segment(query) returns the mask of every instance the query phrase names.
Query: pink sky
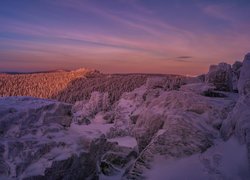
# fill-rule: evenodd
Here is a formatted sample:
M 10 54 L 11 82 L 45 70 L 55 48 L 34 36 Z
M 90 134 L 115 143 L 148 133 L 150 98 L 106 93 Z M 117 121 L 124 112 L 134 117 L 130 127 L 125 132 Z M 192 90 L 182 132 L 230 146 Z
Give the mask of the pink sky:
M 194 75 L 206 72 L 210 64 L 222 62 L 232 63 L 237 60 L 242 60 L 243 56 L 249 51 L 250 27 L 248 22 L 249 12 L 246 7 L 249 3 L 245 1 L 240 2 L 230 1 L 223 1 L 219 3 L 215 1 L 193 1 L 173 2 L 132 0 L 128 1 L 119 0 L 115 1 L 109 0 L 105 3 L 98 1 L 56 1 L 50 1 L 46 0 L 41 2 L 29 1 L 23 3 L 16 1 L 0 3 L 0 71 L 36 71 L 58 69 L 74 69 L 82 67 L 97 69 L 106 73 L 168 73 Z

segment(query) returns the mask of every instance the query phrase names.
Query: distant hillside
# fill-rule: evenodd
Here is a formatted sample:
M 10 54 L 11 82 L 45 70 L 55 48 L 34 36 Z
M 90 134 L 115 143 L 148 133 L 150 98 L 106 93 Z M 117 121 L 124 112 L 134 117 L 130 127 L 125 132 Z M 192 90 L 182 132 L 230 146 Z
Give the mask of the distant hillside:
M 56 99 L 65 102 L 72 103 L 81 100 L 85 99 L 89 99 L 92 92 L 96 91 L 103 92 L 108 92 L 111 100 L 113 102 L 117 101 L 124 92 L 129 92 L 142 85 L 146 82 L 147 78 L 150 75 L 102 75 L 100 76 L 91 77 L 85 78 L 78 78 L 70 82 L 67 87 L 60 92 L 51 97 L 53 98 L 51 99 Z
M 49 98 L 56 94 L 63 89 L 67 87 L 68 83 L 79 77 L 84 77 L 89 74 L 91 74 L 91 71 L 87 70 L 83 71 L 81 71 L 75 72 L 76 71 L 66 72 L 56 72 L 44 73 L 22 74 L 6 74 L 0 75 L 0 96 L 30 96 L 44 98 Z
M 64 72 L 70 72 L 70 70 L 61 69 L 57 69 L 55 70 L 45 71 L 41 71 L 27 72 L 15 72 L 13 71 L 9 72 L 11 71 L 5 72 L 0 72 L 0 76 L 2 74 L 8 74 L 12 75 L 21 74 L 34 74 L 45 73 L 49 73 Z
M 157 76 L 167 76 L 172 77 L 173 75 L 140 74 L 115 74 L 111 75 L 107 74 L 102 74 L 98 71 L 81 69 L 74 71 L 64 71 L 44 73 L 24 74 L 16 74 L 12 75 L 8 74 L 0 75 L 0 96 L 29 96 L 43 98 L 55 99 L 64 102 L 73 103 L 80 100 L 88 99 L 93 91 L 108 92 L 111 100 L 113 102 L 117 101 L 124 92 L 129 92 L 142 85 L 145 84 L 148 77 Z

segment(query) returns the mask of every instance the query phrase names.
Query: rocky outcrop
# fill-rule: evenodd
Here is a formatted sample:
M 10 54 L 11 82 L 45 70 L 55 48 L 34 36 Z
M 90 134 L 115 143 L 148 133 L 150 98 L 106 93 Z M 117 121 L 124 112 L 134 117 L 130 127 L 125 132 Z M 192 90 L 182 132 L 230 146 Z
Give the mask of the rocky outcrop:
M 217 90 L 224 91 L 232 91 L 233 89 L 232 78 L 233 78 L 231 65 L 225 63 L 221 63 L 217 65 L 214 65 L 210 66 L 209 71 L 206 75 L 205 79 L 206 83 L 210 83 L 214 85 L 215 86 Z
M 0 176 L 6 176 L 14 178 L 17 177 L 22 177 L 22 175 L 32 173 L 43 169 L 43 166 L 39 165 L 41 169 L 32 170 L 31 164 L 35 168 L 38 161 L 42 162 L 43 161 L 42 157 L 45 157 L 48 152 L 52 151 L 52 149 L 59 150 L 68 145 L 59 139 L 55 140 L 52 139 L 57 135 L 64 135 L 64 129 L 69 127 L 71 122 L 71 109 L 72 105 L 49 100 L 27 97 L 7 97 L 5 98 L 0 98 L 0 136 L 1 140 L 0 145 L 0 165 L 5 171 L 1 172 Z M 52 158 L 57 152 L 52 152 Z
M 232 70 L 233 74 L 232 78 L 233 90 L 234 92 L 238 92 L 238 82 L 240 75 L 242 64 L 242 62 L 236 61 L 232 66 Z
M 202 74 L 196 77 L 200 80 L 200 81 L 204 83 L 205 82 L 206 74 Z
M 230 114 L 227 120 L 223 122 L 222 131 L 221 129 L 222 134 L 225 139 L 229 138 L 232 133 L 240 134 L 244 134 L 247 133 L 243 130 L 247 128 L 246 127 L 248 123 L 249 112 L 250 104 L 250 75 L 249 71 L 250 65 L 250 54 L 247 54 L 244 59 L 242 68 L 241 69 L 240 77 L 238 83 L 238 88 L 240 96 L 236 105 L 232 112 Z M 240 141 L 244 141 L 244 138 L 240 138 Z M 242 129 L 239 127 L 244 126 Z M 239 131 L 235 130 L 238 129 Z
M 242 64 L 242 62 L 238 61 L 236 61 L 232 66 L 228 64 L 224 63 L 221 63 L 217 65 L 211 65 L 209 69 L 209 71 L 205 76 L 205 80 L 203 80 L 207 83 L 213 84 L 216 88 L 216 90 L 223 91 L 227 91 L 231 92 L 232 91 L 237 93 L 238 91 L 238 82 L 240 75 Z
M 245 57 L 243 62 L 243 66 L 242 66 L 240 74 L 240 78 L 238 82 L 238 88 L 240 95 L 247 96 L 247 98 L 250 93 L 250 70 L 249 72 L 250 66 L 250 53 L 248 53 Z
M 231 111 L 235 104 L 234 98 L 223 96 L 223 98 L 206 97 L 209 91 L 214 92 L 216 88 L 212 85 L 203 83 L 196 83 L 183 85 L 186 81 L 177 88 L 178 91 L 169 90 L 164 79 L 159 78 L 150 79 L 147 84 L 129 93 L 125 93 L 117 103 L 114 110 L 116 115 L 115 118 L 115 126 L 109 131 L 109 136 L 125 136 L 130 135 L 136 138 L 140 154 L 136 160 L 127 170 L 124 175 L 124 179 L 138 179 L 143 178 L 145 171 L 150 167 L 154 157 L 159 154 L 164 155 L 169 158 L 174 158 L 187 156 L 198 152 L 202 152 L 213 145 L 213 138 L 219 137 L 219 130 L 223 121 L 227 118 L 228 113 Z
M 160 96 L 164 92 L 169 91 L 176 90 L 180 89 L 180 87 L 188 82 L 193 82 L 200 81 L 196 78 L 189 78 L 181 76 L 173 76 L 164 77 L 166 76 L 159 76 L 148 78 L 146 84 L 138 88 L 131 92 L 124 93 L 120 99 L 115 105 L 114 110 L 114 124 L 115 126 L 109 134 L 110 137 L 117 136 L 124 136 L 133 134 L 132 130 L 137 122 L 139 116 L 144 113 L 145 109 L 148 109 L 147 105 L 154 99 Z M 147 136 L 143 137 L 147 139 Z
M 88 149 L 85 148 L 85 152 L 82 152 L 78 154 L 73 154 L 68 158 L 61 160 L 57 161 L 53 161 L 52 166 L 45 170 L 44 175 L 34 176 L 30 176 L 24 180 L 29 180 L 44 179 L 44 180 L 51 179 L 49 180 L 60 179 L 64 180 L 73 179 L 99 179 L 100 175 L 106 177 L 118 175 L 121 173 L 122 169 L 126 167 L 126 164 L 132 160 L 136 157 L 138 152 L 134 148 L 121 146 L 117 143 L 108 141 L 104 136 L 100 136 L 100 137 L 92 140 L 90 144 Z
M 71 114 L 71 110 L 72 106 L 71 104 L 63 103 L 51 100 L 45 100 L 36 98 L 26 97 L 9 97 L 5 98 L 0 98 L 0 135 L 3 136 L 20 137 L 18 136 L 25 135 L 21 133 L 29 133 L 33 131 L 33 128 L 39 127 L 43 125 L 57 124 L 63 127 L 69 127 L 72 119 Z M 14 133 L 13 131 L 14 128 Z
M 240 77 L 238 83 L 238 88 L 240 96 L 238 100 L 236 105 L 233 110 L 229 115 L 227 119 L 223 122 L 221 130 L 222 135 L 225 140 L 229 139 L 229 137 L 233 134 L 235 134 L 238 139 L 241 143 L 245 143 L 247 145 L 249 162 L 249 169 L 250 167 L 250 115 L 250 70 L 249 72 L 250 66 L 250 54 L 247 54 L 244 59 L 242 69 L 241 67 Z
M 0 179 L 10 178 L 31 180 L 40 179 L 99 179 L 100 176 L 120 175 L 128 165 L 132 161 L 138 156 L 138 147 L 135 138 L 131 137 L 124 137 L 124 139 L 107 139 L 106 135 L 112 125 L 99 124 L 79 125 L 71 122 L 71 109 L 72 105 L 44 99 L 40 99 L 28 97 L 9 97 L 5 98 L 0 98 L 0 126 L 1 130 L 0 139 Z M 97 101 L 93 100 L 93 109 L 100 108 L 103 110 L 99 103 L 95 104 Z M 70 121 L 67 121 L 66 117 L 70 118 Z
M 103 111 L 107 111 L 110 107 L 111 106 L 109 97 L 108 93 L 92 92 L 91 97 L 89 101 L 80 101 L 76 102 L 72 109 L 73 115 L 74 119 L 73 117 L 74 122 L 78 123 L 79 124 L 87 124 L 91 123 L 91 120 L 98 112 Z
M 167 92 L 162 92 L 159 97 L 153 99 L 145 102 L 146 104 L 140 114 L 132 131 L 133 136 L 136 138 L 138 143 L 140 154 L 136 161 L 124 176 L 125 178 L 132 179 L 142 179 L 145 171 L 150 167 L 155 156 L 159 155 L 163 155 L 166 159 L 170 158 L 179 158 L 191 155 L 199 152 L 203 152 L 208 148 L 213 145 L 213 139 L 219 137 L 219 131 L 222 121 L 226 119 L 228 114 L 232 109 L 235 103 L 234 100 L 229 98 L 225 99 L 215 98 L 215 99 L 199 95 L 193 92 L 177 91 L 171 91 Z
M 181 86 L 180 90 L 183 91 L 189 92 L 193 92 L 197 94 L 203 95 L 207 95 L 206 94 L 215 90 L 215 86 L 213 84 L 199 83 L 190 83 L 192 84 L 188 84 Z

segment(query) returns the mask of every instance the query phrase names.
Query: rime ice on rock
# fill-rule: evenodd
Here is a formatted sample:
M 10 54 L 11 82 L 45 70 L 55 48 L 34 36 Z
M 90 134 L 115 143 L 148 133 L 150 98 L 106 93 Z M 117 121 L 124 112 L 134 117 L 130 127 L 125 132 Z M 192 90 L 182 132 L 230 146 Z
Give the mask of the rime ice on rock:
M 224 91 L 231 91 L 233 90 L 232 77 L 232 70 L 231 65 L 225 63 L 221 63 L 217 65 L 211 65 L 205 79 L 206 83 L 213 83 L 217 90 Z
M 232 66 L 232 70 L 233 74 L 232 79 L 233 86 L 233 90 L 234 92 L 238 92 L 238 82 L 240 75 L 241 68 L 243 63 L 238 61 L 236 61 Z
M 74 118 L 73 117 L 74 122 L 78 123 L 79 124 L 87 124 L 91 123 L 90 119 L 94 117 L 98 112 L 103 111 L 107 111 L 110 106 L 110 101 L 108 93 L 92 92 L 91 95 L 90 99 L 88 101 L 84 100 L 85 101 L 80 101 L 76 102 L 72 109 L 73 114 Z
M 233 110 L 228 116 L 227 120 L 224 121 L 222 125 L 221 132 L 224 139 L 228 139 L 231 135 L 235 134 L 241 143 L 245 143 L 247 145 L 248 153 L 249 169 L 250 167 L 250 53 L 248 53 L 245 57 L 243 63 L 243 65 L 241 69 L 240 76 L 238 83 L 238 88 L 240 96 Z
M 250 53 L 248 53 L 245 57 L 244 59 L 242 69 L 241 67 L 240 78 L 238 84 L 238 88 L 240 95 L 247 95 L 247 97 L 250 93 Z

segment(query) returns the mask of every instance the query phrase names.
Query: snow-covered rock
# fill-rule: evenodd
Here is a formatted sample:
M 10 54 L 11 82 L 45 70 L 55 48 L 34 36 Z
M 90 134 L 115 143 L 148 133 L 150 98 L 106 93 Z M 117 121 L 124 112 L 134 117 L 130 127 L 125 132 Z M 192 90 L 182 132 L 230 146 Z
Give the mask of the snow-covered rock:
M 128 163 L 134 159 L 138 153 L 138 146 L 134 137 L 127 137 L 123 139 L 117 139 L 115 138 L 108 140 L 106 136 L 113 124 L 98 124 L 97 122 L 89 125 L 79 125 L 71 122 L 71 106 L 73 105 L 50 100 L 27 97 L 7 97 L 0 99 L 0 180 L 9 178 L 18 179 L 87 179 L 85 178 L 94 179 L 98 178 L 100 174 L 111 175 L 108 173 L 122 174 Z
M 250 118 L 250 110 L 249 112 L 250 106 L 250 100 L 245 98 L 246 97 L 240 97 L 237 103 L 232 111 L 228 116 L 228 118 L 224 121 L 223 122 L 221 130 L 222 135 L 224 139 L 228 139 L 231 135 L 235 134 L 239 139 L 241 143 L 245 143 L 247 140 L 248 133 L 250 125 L 249 116 Z
M 150 167 L 154 157 L 160 154 L 165 156 L 165 158 L 178 158 L 188 156 L 196 153 L 205 151 L 208 148 L 213 145 L 213 140 L 219 137 L 219 129 L 223 120 L 227 118 L 227 114 L 231 111 L 235 103 L 234 99 L 228 98 L 213 98 L 202 96 L 193 92 L 175 91 L 165 92 L 167 91 L 161 93 L 158 97 L 145 102 L 145 106 L 143 106 L 138 116 L 136 123 L 132 129 L 132 134 L 137 140 L 139 148 L 140 154 L 139 156 L 132 166 L 124 176 L 125 178 L 132 179 L 142 178 L 145 171 Z
M 250 171 L 247 167 L 247 158 L 246 149 L 244 145 L 239 144 L 236 139 L 233 137 L 226 142 L 220 140 L 216 141 L 215 145 L 211 147 L 206 151 L 202 153 L 197 153 L 193 155 L 183 158 L 175 158 L 177 159 L 169 158 L 165 158 L 162 154 L 155 157 L 152 167 L 146 171 L 145 175 L 145 179 L 155 179 L 159 180 L 172 179 L 195 179 L 193 180 L 200 179 L 206 180 L 217 179 L 232 179 L 245 180 L 249 179 L 250 175 Z
M 238 89 L 240 94 L 243 95 L 250 95 L 250 53 L 248 53 L 245 57 L 244 59 L 242 69 L 241 67 L 240 78 L 238 84 Z
M 145 95 L 146 90 L 145 86 L 141 86 L 143 87 L 138 88 L 133 91 L 128 93 L 124 93 L 120 99 L 115 105 L 114 110 L 113 108 L 114 120 L 114 128 L 113 126 L 107 136 L 109 137 L 109 138 L 126 136 L 131 134 L 131 130 L 132 128 L 135 124 L 142 105 L 145 100 L 144 93 Z
M 197 78 L 198 79 L 202 82 L 205 82 L 206 74 L 200 74 L 202 75 L 198 75 Z
M 236 61 L 232 66 L 232 70 L 233 74 L 232 79 L 233 86 L 233 90 L 234 92 L 238 92 L 238 82 L 240 75 L 241 68 L 242 66 L 242 62 Z
M 238 88 L 240 96 L 233 110 L 229 115 L 227 119 L 223 122 L 221 130 L 222 135 L 224 139 L 228 139 L 230 137 L 234 134 L 238 139 L 241 143 L 245 143 L 247 147 L 248 153 L 249 167 L 250 169 L 250 75 L 249 71 L 250 65 L 250 54 L 247 54 L 244 59 L 242 68 L 241 69 L 240 77 L 238 83 Z
M 186 84 L 187 80 L 192 78 L 187 78 L 180 76 L 171 76 L 167 77 L 157 76 L 156 77 L 148 78 L 146 84 L 138 88 L 131 92 L 124 93 L 114 108 L 114 121 L 115 127 L 109 132 L 109 137 L 118 136 L 122 136 L 131 135 L 133 127 L 134 127 L 138 119 L 139 115 L 143 114 L 145 110 L 148 103 L 149 103 L 154 99 L 160 96 L 163 92 L 168 91 L 175 89 L 179 89 L 181 85 Z
M 207 93 L 215 90 L 215 86 L 213 84 L 201 83 L 192 83 L 190 84 L 182 85 L 180 89 L 182 91 L 193 92 L 197 94 L 204 95 Z
M 71 110 L 72 106 L 71 104 L 56 102 L 58 101 L 40 99 L 36 98 L 28 97 L 5 97 L 0 99 L 0 136 L 17 137 L 22 136 L 29 133 L 38 133 L 39 129 L 35 129 L 41 126 L 48 126 L 52 124 L 57 124 L 63 127 L 69 127 L 72 119 L 71 114 Z
M 250 75 L 249 71 L 250 65 L 250 54 L 247 54 L 243 62 L 243 66 L 242 66 L 239 80 L 238 85 L 238 86 L 240 97 L 238 100 L 236 105 L 233 110 L 230 114 L 228 118 L 223 123 L 222 130 L 222 134 L 225 139 L 229 138 L 234 132 L 239 138 L 240 136 L 240 141 L 246 142 L 244 141 L 248 140 L 246 139 L 248 130 L 248 128 L 250 128 L 249 122 L 250 112 L 249 114 L 250 104 Z
M 73 121 L 79 124 L 87 124 L 91 123 L 91 120 L 98 112 L 103 111 L 107 111 L 110 107 L 111 106 L 109 97 L 108 93 L 92 92 L 89 101 L 83 100 L 85 101 L 80 101 L 76 102 L 72 109 L 73 115 L 74 116 Z
M 0 176 L 2 175 L 14 178 L 17 177 L 24 177 L 44 171 L 46 166 L 49 166 L 50 162 L 42 157 L 46 157 L 48 152 L 52 152 L 49 155 L 56 159 L 60 159 L 62 156 L 67 157 L 70 148 L 66 148 L 67 144 L 59 138 L 55 141 L 54 136 L 64 136 L 64 129 L 70 126 L 71 120 L 71 109 L 72 105 L 49 100 L 27 97 L 6 97 L 4 98 L 0 98 L 0 139 L 1 137 L 0 146 L 2 150 L 0 153 L 0 166 L 3 166 L 6 171 L 1 173 Z M 59 153 L 61 148 L 66 147 L 61 156 Z M 50 158 L 48 154 L 48 159 Z
M 176 89 L 178 89 L 184 84 L 188 82 L 193 82 L 200 81 L 195 78 L 188 78 L 180 76 L 171 76 L 167 77 L 157 76 L 156 77 L 148 78 L 146 84 L 138 88 L 131 92 L 124 93 L 120 99 L 116 104 L 114 108 L 114 122 L 115 126 L 110 133 L 110 137 L 117 136 L 122 136 L 131 135 L 133 128 L 137 122 L 139 116 L 144 113 L 144 111 L 148 109 L 147 105 L 153 100 L 161 95 L 162 93 Z
M 209 71 L 206 75 L 206 83 L 213 83 L 217 90 L 224 91 L 231 91 L 233 90 L 232 77 L 232 70 L 231 65 L 225 63 L 221 63 L 217 65 L 211 65 L 209 69 Z

